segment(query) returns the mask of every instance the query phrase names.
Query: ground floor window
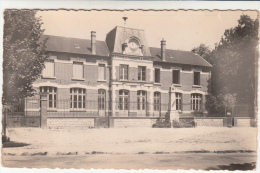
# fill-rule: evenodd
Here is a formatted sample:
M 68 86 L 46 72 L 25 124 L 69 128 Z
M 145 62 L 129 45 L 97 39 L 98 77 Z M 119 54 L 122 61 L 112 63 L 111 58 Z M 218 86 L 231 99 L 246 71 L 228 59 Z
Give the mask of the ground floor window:
M 146 91 L 137 91 L 137 109 L 140 110 L 146 110 Z
M 160 92 L 154 92 L 154 111 L 160 111 L 161 101 L 161 96 Z
M 128 110 L 129 108 L 129 91 L 125 90 L 119 90 L 119 110 Z
M 44 86 L 45 87 L 40 87 L 40 92 L 43 92 L 48 93 L 48 108 L 56 108 L 56 95 L 57 89 L 56 87 L 52 87 Z
M 197 94 L 191 94 L 191 110 L 196 111 L 201 111 L 201 105 L 202 95 L 200 94 L 195 93 Z
M 182 94 L 180 93 L 175 93 L 176 97 L 176 110 L 177 110 L 181 111 L 182 109 Z
M 71 88 L 70 91 L 70 108 L 80 108 L 78 109 L 86 108 L 85 103 L 85 98 L 86 100 L 85 93 L 86 95 L 86 90 L 81 88 Z

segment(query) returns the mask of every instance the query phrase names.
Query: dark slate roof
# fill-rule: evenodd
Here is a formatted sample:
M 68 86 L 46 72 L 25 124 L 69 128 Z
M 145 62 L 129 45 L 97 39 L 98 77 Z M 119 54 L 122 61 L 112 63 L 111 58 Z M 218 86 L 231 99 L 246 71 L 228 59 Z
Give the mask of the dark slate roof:
M 166 62 L 181 64 L 196 65 L 201 66 L 212 67 L 212 65 L 210 64 L 200 56 L 190 51 L 184 51 L 167 49 L 165 54 L 166 58 Z M 150 47 L 151 56 L 152 56 L 154 61 L 163 62 L 161 58 L 161 48 L 158 48 Z
M 56 36 L 45 35 L 42 37 L 43 39 L 47 37 L 49 38 L 46 44 L 46 50 L 48 51 L 63 52 L 70 53 L 83 54 L 87 54 L 91 55 L 91 40 L 85 39 L 72 38 Z M 109 55 L 109 51 L 105 42 L 103 41 L 97 41 L 96 39 L 96 55 L 103 56 L 107 56 Z

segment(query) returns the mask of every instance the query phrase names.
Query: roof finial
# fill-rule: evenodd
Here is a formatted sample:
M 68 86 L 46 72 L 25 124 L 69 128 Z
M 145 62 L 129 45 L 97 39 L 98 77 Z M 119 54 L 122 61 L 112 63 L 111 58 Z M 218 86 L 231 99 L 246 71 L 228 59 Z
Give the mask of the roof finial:
M 124 23 L 124 27 L 126 24 L 126 20 L 129 18 L 125 16 L 124 18 L 123 16 Z

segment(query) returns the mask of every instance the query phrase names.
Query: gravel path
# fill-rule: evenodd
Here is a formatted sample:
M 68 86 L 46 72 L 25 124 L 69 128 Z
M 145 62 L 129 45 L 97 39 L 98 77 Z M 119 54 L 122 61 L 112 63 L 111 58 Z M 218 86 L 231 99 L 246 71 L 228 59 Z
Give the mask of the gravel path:
M 219 152 L 228 151 L 232 152 L 239 151 L 243 152 L 252 151 L 256 151 L 257 147 L 257 128 L 251 128 L 247 127 L 243 128 L 199 127 L 197 128 L 166 129 L 144 128 L 121 128 L 99 129 L 85 129 L 81 130 L 57 129 L 23 128 L 13 128 L 8 130 L 11 141 L 26 143 L 31 145 L 22 147 L 10 148 L 3 148 L 3 155 L 26 155 L 41 154 L 41 153 L 49 155 L 64 155 L 68 154 L 75 155 L 79 155 L 92 154 L 96 152 L 114 154 L 119 154 L 151 153 L 163 153 L 186 152 Z

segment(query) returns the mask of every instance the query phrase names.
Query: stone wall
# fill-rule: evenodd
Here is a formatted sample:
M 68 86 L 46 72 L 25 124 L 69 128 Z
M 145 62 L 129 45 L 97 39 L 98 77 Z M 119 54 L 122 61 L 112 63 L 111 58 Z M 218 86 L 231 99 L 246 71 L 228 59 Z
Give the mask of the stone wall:
M 234 118 L 234 126 L 237 127 L 250 127 L 251 125 L 251 119 L 249 118 Z
M 152 125 L 156 123 L 156 118 L 112 118 L 111 117 L 110 122 L 111 127 L 118 128 L 124 128 L 139 127 L 143 127 L 152 128 Z
M 75 117 L 71 118 L 48 118 L 47 121 L 47 126 L 50 128 L 55 129 L 72 128 L 72 129 L 77 128 L 81 129 L 86 128 L 94 127 L 94 118 L 80 118 Z
M 222 127 L 224 126 L 224 122 L 223 118 L 195 118 L 195 122 L 197 127 L 204 126 L 218 127 Z

